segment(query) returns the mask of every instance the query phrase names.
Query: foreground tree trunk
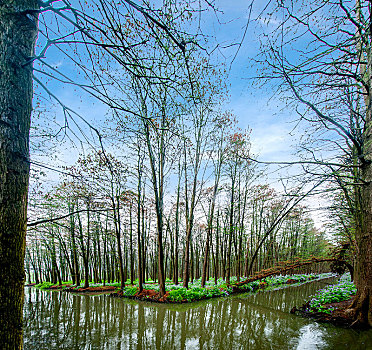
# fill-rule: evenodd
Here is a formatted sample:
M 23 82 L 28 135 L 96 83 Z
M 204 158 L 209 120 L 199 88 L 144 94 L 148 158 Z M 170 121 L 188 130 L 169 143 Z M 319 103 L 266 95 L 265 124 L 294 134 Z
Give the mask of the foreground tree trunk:
M 34 53 L 34 49 L 37 32 L 37 17 L 31 10 L 37 8 L 37 1 L 28 0 L 0 1 L 0 147 L 0 290 L 0 336 L 2 349 L 22 349 L 22 317 L 24 294 L 24 282 L 25 278 L 24 269 L 25 240 L 27 215 L 26 216 L 29 173 L 29 140 L 30 120 L 32 108 L 32 67 L 26 62 Z
M 347 312 L 355 319 L 354 324 L 357 326 L 368 327 L 372 327 L 372 108 L 371 104 L 372 100 L 371 82 L 372 76 L 372 53 L 370 44 L 372 40 L 372 24 L 371 7 L 369 7 L 369 22 L 368 24 L 369 32 L 367 31 L 364 40 L 368 39 L 369 45 L 366 47 L 363 46 L 362 34 L 359 28 L 357 31 L 357 49 L 367 61 L 366 65 L 361 63 L 359 67 L 360 73 L 364 79 L 365 83 L 363 90 L 366 109 L 365 121 L 362 138 L 362 149 L 358 157 L 361 161 L 360 173 L 362 181 L 362 185 L 356 187 L 355 191 L 356 195 L 356 225 L 355 236 L 357 248 L 356 271 L 355 269 L 354 279 L 357 289 L 356 297 Z M 361 4 L 360 0 L 356 0 L 356 17 L 358 22 L 362 22 Z
M 356 201 L 357 205 L 356 216 L 356 237 L 357 252 L 356 267 L 354 275 L 354 279 L 357 289 L 357 294 L 352 304 L 346 312 L 355 319 L 354 324 L 356 326 L 372 327 L 372 129 L 371 106 L 367 111 L 366 124 L 363 143 L 364 147 L 365 160 L 361 167 L 361 174 L 364 184 L 356 188 Z M 370 104 L 371 96 L 366 102 Z
M 363 218 L 363 225 L 365 228 L 356 233 L 356 239 L 358 252 L 355 275 L 355 282 L 357 289 L 357 294 L 350 308 L 346 311 L 355 319 L 354 324 L 357 326 L 367 326 L 372 327 L 372 262 L 371 258 L 372 254 L 372 215 L 371 211 L 372 195 L 372 191 L 367 191 L 369 206 L 365 208 L 367 212 Z M 367 187 L 371 187 L 370 183 Z

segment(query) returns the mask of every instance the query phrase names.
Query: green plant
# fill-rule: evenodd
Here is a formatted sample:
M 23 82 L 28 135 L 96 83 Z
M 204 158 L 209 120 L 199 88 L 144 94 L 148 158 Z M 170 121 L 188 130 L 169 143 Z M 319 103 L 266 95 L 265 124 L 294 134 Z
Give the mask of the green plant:
M 356 288 L 354 284 L 350 279 L 350 275 L 346 274 L 340 278 L 340 280 L 338 283 L 327 287 L 320 290 L 313 296 L 309 303 L 308 311 L 313 311 L 326 313 L 330 314 L 334 309 L 333 307 L 329 307 L 323 306 L 326 304 L 335 303 L 350 299 L 350 297 L 356 293 Z
M 178 288 L 180 289 L 176 289 L 169 291 L 168 301 L 169 300 L 175 302 L 181 302 L 185 300 L 186 300 L 186 294 L 187 290 L 184 288 Z
M 52 282 L 42 282 L 35 286 L 36 287 L 41 289 L 45 289 L 49 288 L 54 285 Z
M 123 296 L 129 297 L 130 296 L 134 296 L 137 292 L 138 288 L 135 286 L 131 286 L 129 287 L 125 287 L 123 290 Z

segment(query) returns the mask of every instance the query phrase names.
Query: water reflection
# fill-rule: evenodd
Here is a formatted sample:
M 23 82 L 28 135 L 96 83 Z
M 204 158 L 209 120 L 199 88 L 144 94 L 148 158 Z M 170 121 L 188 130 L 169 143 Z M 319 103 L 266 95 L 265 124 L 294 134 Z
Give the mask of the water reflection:
M 60 292 L 45 292 L 34 289 L 26 289 L 25 310 L 25 349 L 154 349 L 341 349 L 372 349 L 372 332 L 358 332 L 315 323 L 309 320 L 288 314 L 291 307 L 300 305 L 307 296 L 324 286 L 324 281 L 310 283 L 300 286 L 252 295 L 248 294 L 200 302 L 195 304 L 169 305 L 151 304 L 112 298 L 103 295 L 97 296 L 74 295 Z

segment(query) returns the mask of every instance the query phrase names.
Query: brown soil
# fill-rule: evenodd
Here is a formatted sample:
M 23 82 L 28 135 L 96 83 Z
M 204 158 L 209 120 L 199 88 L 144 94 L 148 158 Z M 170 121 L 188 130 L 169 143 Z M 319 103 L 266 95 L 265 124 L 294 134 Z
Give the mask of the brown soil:
M 293 279 L 288 279 L 286 282 L 286 284 L 293 284 L 297 283 L 297 281 Z
M 353 301 L 355 297 L 353 297 L 349 299 L 341 302 L 339 302 L 324 304 L 325 307 L 334 307 L 335 309 L 334 314 L 337 311 L 341 311 L 347 309 Z
M 158 293 L 157 291 L 153 290 L 146 290 L 144 289 L 141 293 L 137 292 L 134 296 L 138 298 L 154 298 Z
M 157 302 L 162 303 L 168 303 L 171 301 L 168 301 L 169 292 L 166 292 L 164 296 L 162 297 L 161 297 L 159 292 L 155 290 L 146 290 L 144 289 L 141 293 L 137 292 L 134 296 L 129 296 L 128 298 L 140 300 L 145 301 Z M 110 296 L 115 297 L 123 297 L 123 293 L 124 292 L 120 291 L 119 292 L 110 294 Z
M 75 289 L 71 288 L 72 287 L 64 289 L 69 292 L 80 293 L 98 293 L 115 291 L 117 288 L 118 287 L 110 286 L 101 286 L 99 287 L 92 287 Z
M 67 284 L 62 286 L 60 285 L 54 285 L 46 289 L 53 290 L 58 290 L 64 288 L 62 287 L 68 288 L 72 286 L 71 284 Z
M 43 290 L 64 290 L 64 287 L 68 288 L 67 289 L 71 287 L 72 286 L 71 284 L 61 285 L 55 284 L 57 285 L 53 285 L 47 288 L 43 288 Z

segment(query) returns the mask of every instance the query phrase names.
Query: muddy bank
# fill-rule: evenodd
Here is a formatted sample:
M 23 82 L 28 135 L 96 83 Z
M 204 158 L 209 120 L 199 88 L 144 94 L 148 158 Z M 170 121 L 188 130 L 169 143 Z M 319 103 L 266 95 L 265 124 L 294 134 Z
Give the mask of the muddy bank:
M 64 289 L 64 291 L 68 292 L 81 293 L 97 293 L 108 292 L 112 292 L 117 290 L 117 287 L 111 286 L 99 286 L 97 287 L 79 288 L 78 289 L 74 288 L 73 287 Z
M 170 300 L 170 293 L 168 290 L 162 297 L 157 290 L 153 289 L 143 289 L 142 292 L 137 291 L 134 295 L 125 295 L 123 289 L 109 295 L 111 297 L 132 299 L 142 301 L 152 302 L 159 303 L 167 303 L 176 304 L 191 303 L 197 301 L 215 298 L 219 298 L 224 296 L 247 293 L 248 292 L 255 292 L 259 290 L 264 290 L 269 288 L 270 286 L 268 283 L 263 281 L 256 285 L 252 286 L 249 290 L 239 287 L 235 286 L 231 286 L 231 290 L 228 294 L 224 295 L 204 296 L 198 296 L 197 298 L 190 300 L 185 299 L 179 300 Z M 296 283 L 301 284 L 315 280 L 312 278 L 305 282 L 299 282 L 293 279 L 286 280 L 286 282 L 276 286 L 278 288 L 282 287 L 286 285 L 292 285 Z
M 351 279 L 350 273 L 346 273 L 339 277 L 338 282 L 327 286 L 319 290 L 304 304 L 299 308 L 293 307 L 290 313 L 298 314 L 305 317 L 314 319 L 319 322 L 330 323 L 337 326 L 354 328 L 357 329 L 363 329 L 370 328 L 367 323 L 356 321 L 355 316 L 351 311 L 350 308 L 355 298 L 357 292 L 357 288 Z
M 353 302 L 354 297 L 350 298 L 350 299 L 339 302 L 330 303 L 324 304 L 325 307 L 334 309 L 328 314 L 323 312 L 319 312 L 315 310 L 311 310 L 310 306 L 310 302 L 305 303 L 299 308 L 293 307 L 290 313 L 299 315 L 303 317 L 312 318 L 318 322 L 325 323 L 329 323 L 341 327 L 360 329 L 366 329 L 366 326 L 361 326 L 360 324 L 356 323 L 354 318 L 350 317 L 350 314 L 344 312 L 346 311 Z
M 76 293 L 89 293 L 93 294 L 95 293 L 112 292 L 116 291 L 118 288 L 114 286 L 94 286 L 86 288 L 77 288 L 71 284 L 66 284 L 62 285 L 53 285 L 49 287 L 45 288 L 39 288 L 46 291 L 60 291 Z M 35 284 L 31 285 L 28 286 L 32 287 L 35 287 Z

